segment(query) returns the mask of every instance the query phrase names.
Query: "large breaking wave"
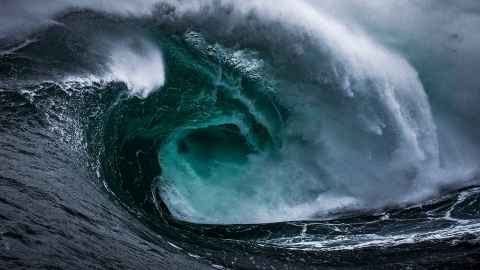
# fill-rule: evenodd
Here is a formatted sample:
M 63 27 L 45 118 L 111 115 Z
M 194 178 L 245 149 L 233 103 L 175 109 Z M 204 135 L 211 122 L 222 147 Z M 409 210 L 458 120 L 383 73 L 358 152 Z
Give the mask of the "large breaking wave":
M 144 1 L 138 6 L 122 1 L 113 5 L 99 1 L 72 3 L 65 1 L 45 9 L 33 4 L 21 10 L 36 13 L 36 17 L 21 24 L 7 24 L 0 28 L 3 38 L 0 56 L 0 73 L 6 100 L 16 93 L 44 113 L 51 131 L 87 157 L 86 167 L 96 172 L 97 179 L 113 197 L 159 235 L 174 238 L 172 246 L 183 251 L 184 240 L 175 238 L 179 231 L 210 246 L 216 240 L 254 241 L 258 248 L 274 246 L 285 250 L 334 251 L 423 243 L 438 239 L 451 240 L 478 233 L 476 202 L 478 195 L 477 181 L 478 131 L 470 125 L 477 119 L 467 103 L 459 108 L 457 96 L 444 89 L 459 89 L 475 100 L 479 96 L 463 88 L 470 84 L 451 74 L 446 62 L 457 68 L 461 65 L 446 54 L 444 60 L 431 60 L 429 53 L 440 57 L 436 47 L 428 52 L 414 40 L 410 42 L 386 36 L 382 27 L 372 27 L 364 16 L 355 17 L 340 4 L 327 1 L 322 4 L 304 1 Z M 448 38 L 453 43 L 464 37 L 454 32 Z M 192 257 L 215 259 L 206 253 Z M 366 3 L 365 10 L 379 8 Z M 12 28 L 23 33 L 14 37 Z M 185 247 L 187 254 L 195 249 Z M 11 106 L 21 106 L 12 100 Z

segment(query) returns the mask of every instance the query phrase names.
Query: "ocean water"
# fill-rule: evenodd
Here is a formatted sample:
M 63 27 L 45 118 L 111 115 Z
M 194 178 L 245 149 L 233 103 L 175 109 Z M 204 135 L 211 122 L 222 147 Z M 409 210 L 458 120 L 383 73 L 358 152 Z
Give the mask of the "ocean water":
M 446 269 L 473 269 L 478 268 L 480 224 L 478 165 L 480 80 L 473 71 L 480 66 L 477 28 L 480 24 L 476 3 L 346 1 L 341 3 L 306 1 L 118 1 L 52 1 L 44 4 L 7 1 L 0 28 L 0 269 Z

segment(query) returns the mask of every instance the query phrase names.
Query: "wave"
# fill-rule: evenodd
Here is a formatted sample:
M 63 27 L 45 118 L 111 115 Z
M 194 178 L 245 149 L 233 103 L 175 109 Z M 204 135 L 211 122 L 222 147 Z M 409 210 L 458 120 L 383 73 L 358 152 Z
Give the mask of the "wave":
M 282 29 L 269 35 L 282 39 L 284 35 L 303 36 L 306 42 L 293 44 L 294 49 L 281 49 L 272 56 L 274 43 L 266 43 L 266 48 L 244 47 L 233 49 L 208 41 L 212 36 L 222 41 L 226 34 L 207 27 L 202 33 L 186 30 L 183 35 L 147 31 L 137 26 L 124 30 L 105 28 L 86 54 L 96 58 L 98 63 L 79 75 L 67 74 L 63 81 L 86 81 L 92 83 L 125 82 L 129 95 L 155 100 L 148 96 L 157 91 L 165 92 L 155 106 L 161 107 L 163 111 L 149 110 L 143 112 L 141 117 L 134 115 L 112 123 L 113 127 L 138 122 L 130 133 L 108 135 L 112 137 L 130 138 L 144 132 L 144 119 L 158 119 L 148 124 L 151 138 L 156 137 L 152 148 L 157 149 L 159 174 L 152 185 L 153 193 L 159 192 L 162 201 L 177 219 L 196 223 L 243 224 L 315 219 L 346 211 L 376 209 L 413 203 L 435 196 L 442 187 L 473 178 L 477 167 L 474 160 L 459 160 L 440 152 L 436 123 L 433 118 L 428 97 L 415 69 L 401 54 L 385 47 L 360 30 L 353 30 L 305 2 L 295 2 L 295 13 L 287 13 L 293 4 L 285 2 L 204 2 L 189 1 L 180 3 L 172 2 L 168 7 L 175 7 L 174 18 L 179 21 L 193 20 L 193 24 L 210 24 L 196 19 L 215 20 L 222 9 L 235 19 L 229 22 L 231 29 L 245 28 L 243 22 L 253 15 L 257 27 L 275 25 Z M 128 99 L 120 99 L 113 109 L 133 106 Z M 249 33 L 251 38 L 261 40 L 262 30 Z M 116 153 L 123 146 L 114 145 L 104 151 Z M 274 66 L 277 62 L 287 63 L 281 72 Z M 73 37 L 91 34 L 87 28 Z M 21 51 L 29 43 L 15 47 Z M 244 42 L 240 33 L 237 42 Z M 169 54 L 166 62 L 162 53 Z M 161 120 L 166 111 L 170 115 Z
M 8 112 L 40 115 L 29 123 L 34 135 L 45 128 L 60 138 L 76 152 L 85 154 L 86 163 L 79 166 L 95 173 L 98 182 L 112 198 L 177 250 L 196 251 L 191 242 L 200 241 L 200 255 L 192 253 L 194 258 L 216 258 L 208 249 L 213 247 L 254 243 L 254 249 L 279 249 L 283 252 L 360 252 L 375 248 L 401 249 L 405 245 L 428 245 L 437 240 L 448 246 L 469 234 L 478 234 L 478 180 L 478 130 L 470 126 L 475 119 L 471 110 L 459 108 L 442 87 L 467 84 L 445 76 L 449 67 L 432 64 L 419 47 L 408 48 L 387 40 L 380 32 L 345 19 L 349 13 L 333 2 L 318 4 L 308 1 L 142 1 L 140 6 L 122 1 L 117 3 L 60 1 L 47 9 L 33 4 L 24 9 L 36 12 L 40 21 L 56 21 L 41 28 L 30 28 L 25 36 L 2 40 L 0 56 L 0 93 L 7 102 L 0 109 Z M 327 6 L 339 7 L 341 14 L 334 16 Z M 3 26 L 0 33 L 9 33 L 12 28 Z M 23 2 L 9 7 L 22 8 Z

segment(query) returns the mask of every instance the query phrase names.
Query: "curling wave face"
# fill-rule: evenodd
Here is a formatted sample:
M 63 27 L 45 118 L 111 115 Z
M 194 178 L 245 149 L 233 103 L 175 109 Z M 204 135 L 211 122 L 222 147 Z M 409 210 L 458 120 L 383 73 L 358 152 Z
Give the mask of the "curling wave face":
M 159 45 L 173 50 L 167 65 L 172 69 L 167 75 L 167 83 L 159 95 L 173 96 L 162 108 L 166 113 L 152 112 L 158 120 L 155 124 L 158 134 L 158 156 L 161 173 L 153 186 L 175 218 L 191 222 L 228 224 L 239 223 L 264 223 L 293 220 L 313 219 L 341 211 L 379 209 L 388 206 L 411 203 L 434 196 L 442 185 L 470 177 L 473 168 L 466 168 L 454 159 L 446 159 L 441 167 L 436 125 L 433 120 L 428 98 L 415 70 L 405 59 L 376 43 L 364 34 L 352 32 L 339 22 L 312 9 L 307 4 L 298 4 L 298 12 L 283 22 L 285 31 L 295 29 L 307 33 L 316 62 L 310 65 L 306 73 L 294 74 L 287 68 L 290 78 L 285 79 L 270 61 L 281 61 L 282 55 L 265 56 L 263 52 L 246 49 L 234 50 L 208 43 L 199 33 L 187 32 L 182 38 L 183 44 L 170 45 L 166 42 Z M 269 23 L 278 21 L 284 9 L 278 4 L 278 8 L 265 10 L 255 5 L 243 7 Z M 292 67 L 306 65 L 300 43 L 293 54 L 299 58 L 291 62 Z M 184 6 L 184 13 L 199 12 Z M 170 115 L 162 120 L 163 113 Z M 190 52 L 180 52 L 179 47 Z
M 391 46 L 363 30 L 353 28 L 304 1 L 248 1 L 241 3 L 230 1 L 165 1 L 153 8 L 135 15 L 109 9 L 113 14 L 98 13 L 106 8 L 88 4 L 79 6 L 98 10 L 72 10 L 59 17 L 57 23 L 36 31 L 25 39 L 12 41 L 0 49 L 0 73 L 6 98 L 16 93 L 37 106 L 46 115 L 49 126 L 87 155 L 88 168 L 95 170 L 98 179 L 112 196 L 154 232 L 173 241 L 169 244 L 179 250 L 185 250 L 192 257 L 217 261 L 208 249 L 218 247 L 234 250 L 254 240 L 256 249 L 311 252 L 331 252 L 379 247 L 395 247 L 410 244 L 426 245 L 435 240 L 454 241 L 468 234 L 478 234 L 478 188 L 466 188 L 476 184 L 478 154 L 476 132 L 466 124 L 453 130 L 454 123 L 464 112 L 445 108 L 445 98 L 436 87 L 445 84 L 437 69 L 424 64 L 405 48 Z M 204 248 L 193 254 L 197 244 Z M 229 27 L 219 30 L 219 22 Z

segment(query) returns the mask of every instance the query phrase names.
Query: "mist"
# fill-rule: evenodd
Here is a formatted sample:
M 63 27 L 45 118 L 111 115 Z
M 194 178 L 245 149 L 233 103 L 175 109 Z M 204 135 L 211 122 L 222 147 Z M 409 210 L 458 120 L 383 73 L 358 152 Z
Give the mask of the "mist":
M 56 15 L 72 9 L 89 9 L 102 12 L 113 13 L 121 15 L 138 16 L 151 14 L 153 6 L 159 0 L 121 0 L 117 1 L 99 0 L 48 0 L 44 1 L 26 0 L 2 0 L 0 3 L 0 38 L 10 38 L 20 34 L 26 34 L 40 27 L 57 23 L 54 19 Z

